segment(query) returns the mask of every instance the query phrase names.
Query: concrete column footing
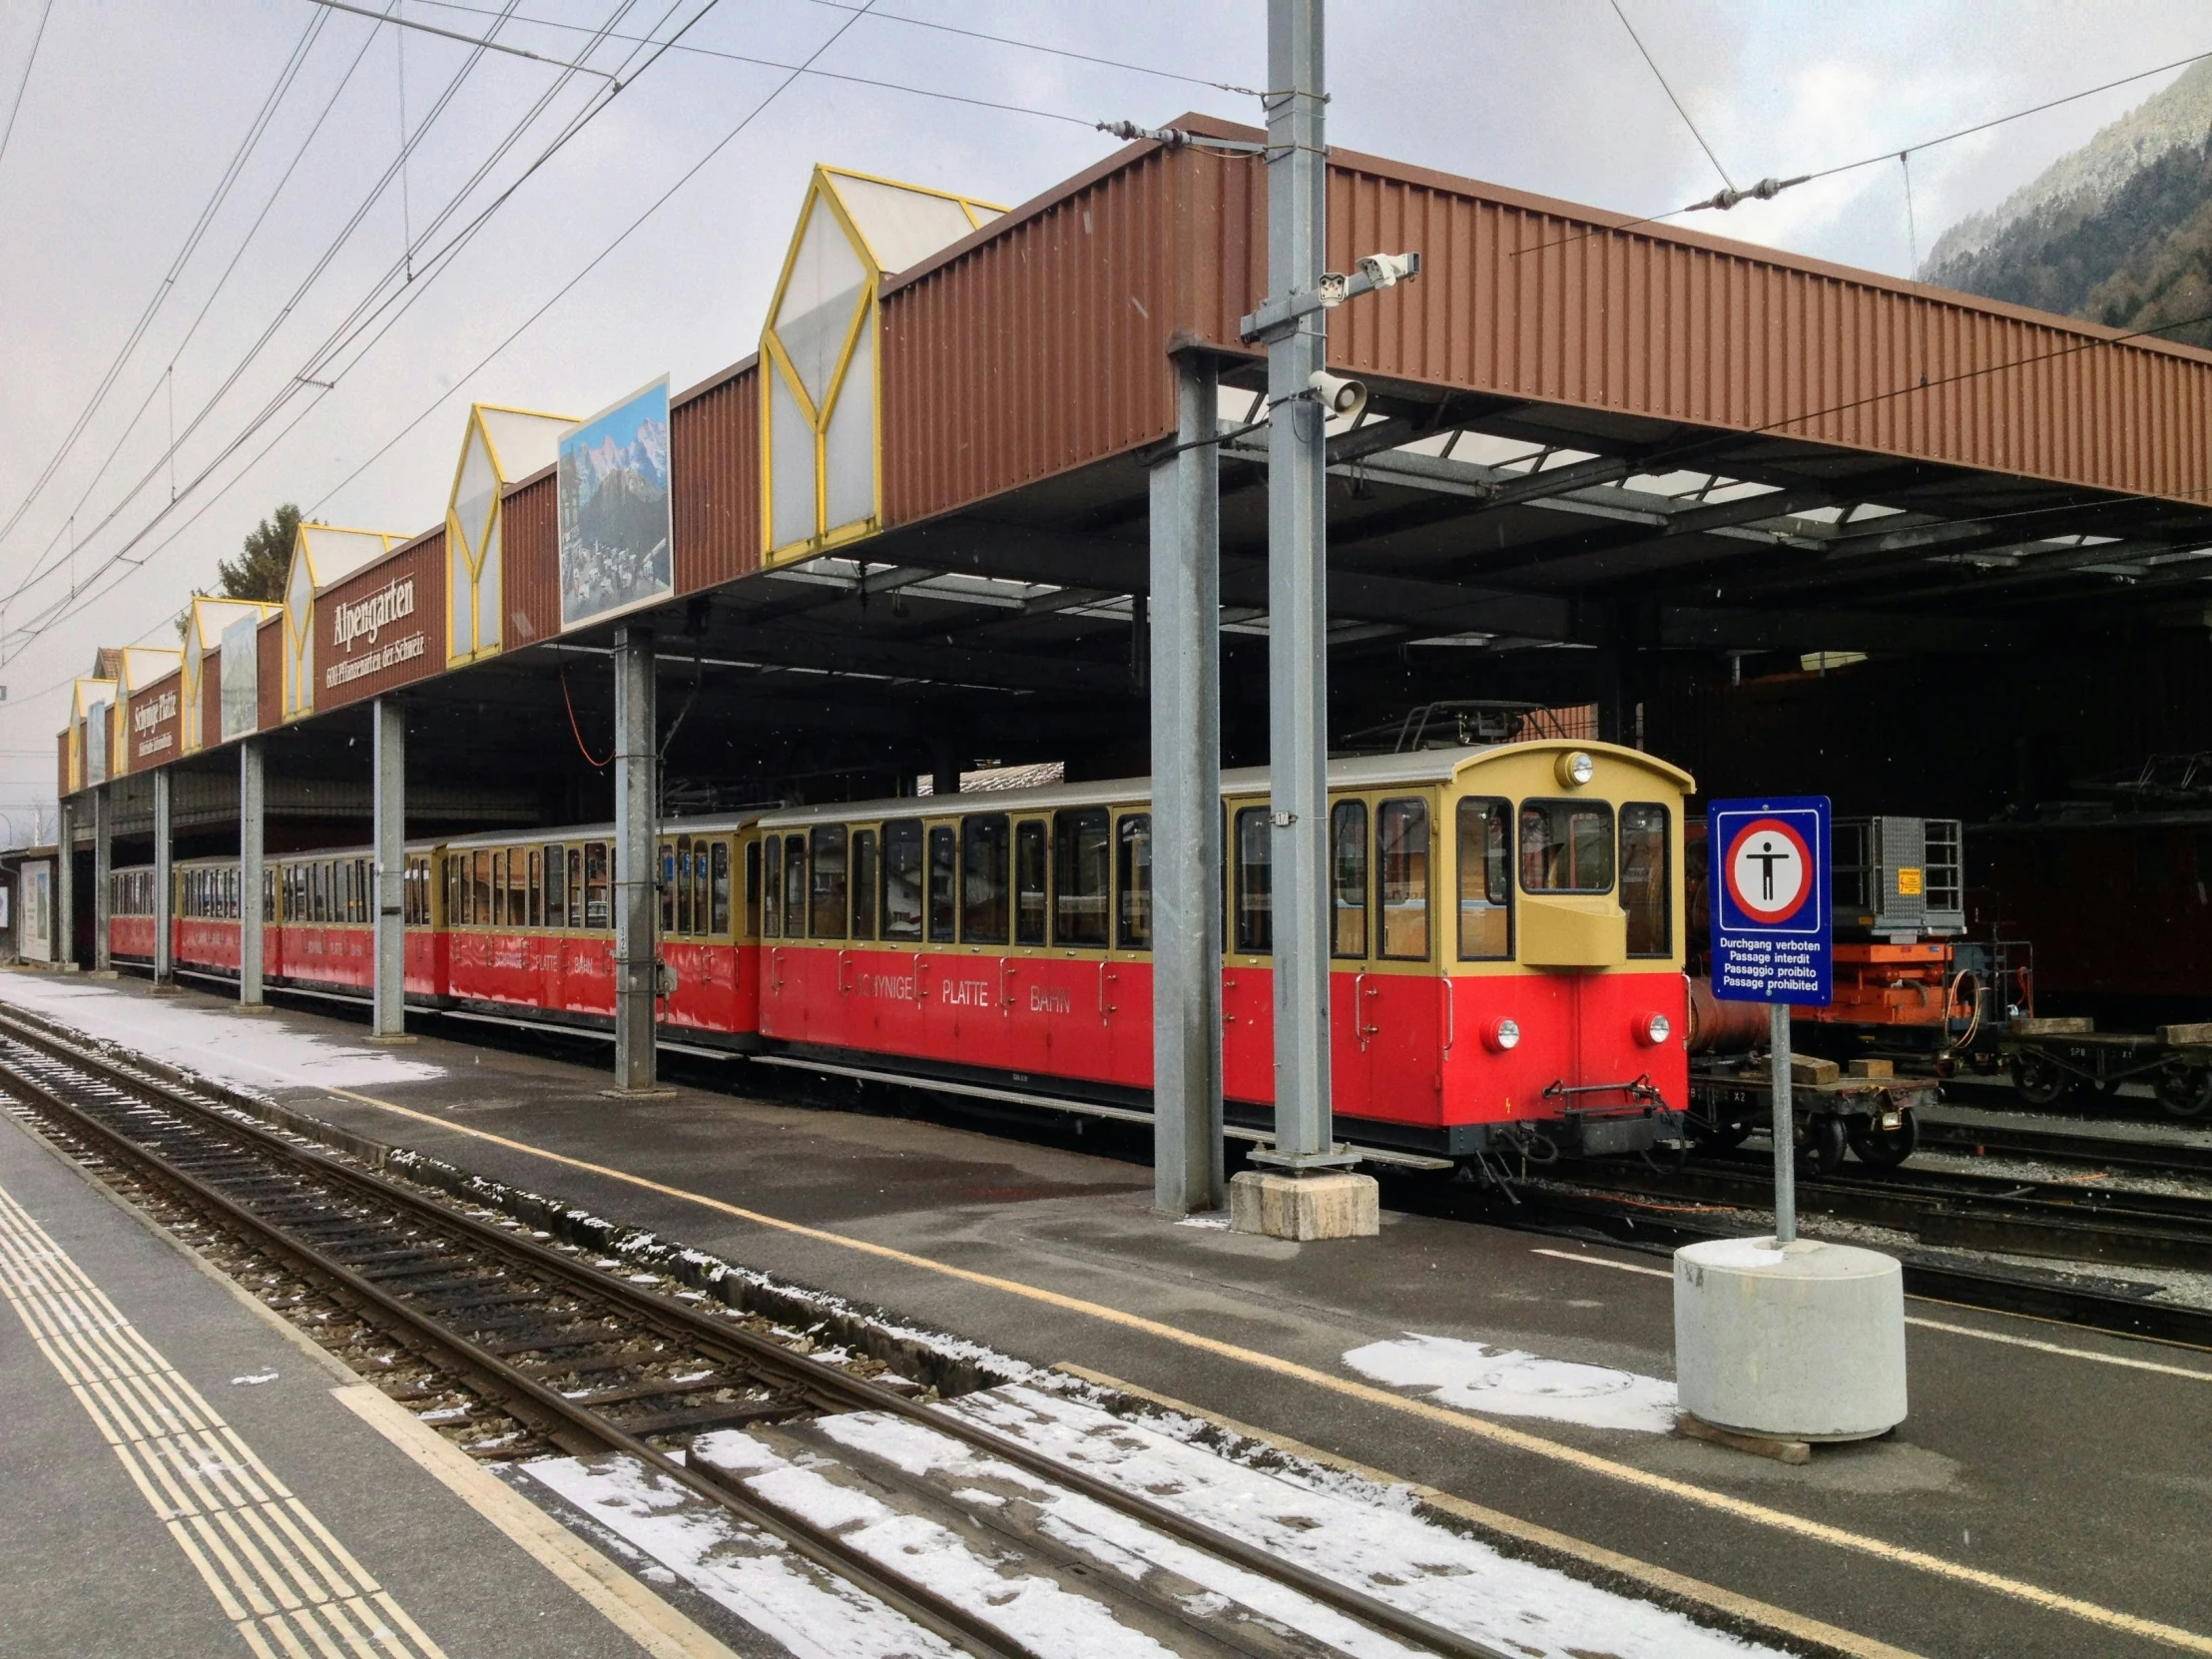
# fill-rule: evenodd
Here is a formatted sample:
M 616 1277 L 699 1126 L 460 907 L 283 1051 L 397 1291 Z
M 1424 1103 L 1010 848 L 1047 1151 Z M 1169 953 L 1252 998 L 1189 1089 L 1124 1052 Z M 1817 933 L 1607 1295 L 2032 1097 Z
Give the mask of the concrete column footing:
M 600 1097 L 616 1100 L 633 1101 L 676 1097 L 679 1092 L 678 1088 L 667 1086 L 652 1086 L 632 1089 L 616 1087 L 599 1090 Z
M 172 996 L 182 994 L 183 987 L 171 981 L 156 981 L 148 986 L 149 994 L 157 996 Z
M 265 1002 L 243 1003 L 235 1004 L 233 1012 L 249 1016 L 261 1016 L 273 1014 L 275 1010 L 273 1006 Z
M 1303 1174 L 1246 1169 L 1229 1182 L 1232 1230 L 1302 1242 L 1376 1236 L 1379 1232 L 1379 1187 L 1374 1178 L 1340 1170 Z
M 87 978 L 103 980 L 118 980 L 121 976 L 120 971 L 113 969 L 96 969 L 84 974 Z
M 373 1046 L 397 1047 L 414 1045 L 420 1040 L 414 1034 L 396 1033 L 387 1034 L 372 1034 L 361 1039 L 366 1043 Z

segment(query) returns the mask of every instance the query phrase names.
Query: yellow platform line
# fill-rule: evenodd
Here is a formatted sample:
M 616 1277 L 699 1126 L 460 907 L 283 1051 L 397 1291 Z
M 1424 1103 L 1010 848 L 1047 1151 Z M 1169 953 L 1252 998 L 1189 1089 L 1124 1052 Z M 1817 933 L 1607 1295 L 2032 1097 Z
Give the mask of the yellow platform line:
M 360 1103 L 428 1126 L 691 1204 L 759 1226 L 1082 1316 L 1407 1415 L 1747 1522 L 1869 1556 L 2112 1630 L 2194 1653 L 2212 1655 L 2212 1636 L 2125 1612 L 1980 1568 L 1667 1476 L 1483 1418 L 1323 1372 L 1318 1369 L 1057 1291 L 961 1267 L 884 1245 L 770 1215 L 617 1168 L 584 1160 L 355 1091 L 302 1079 L 285 1079 L 297 1086 Z
M 443 1659 L 442 1651 L 276 1477 L 183 1375 L 174 1369 L 13 1196 L 0 1188 L 0 1290 L 37 1346 L 79 1402 L 248 1647 L 258 1655 L 320 1659 Z

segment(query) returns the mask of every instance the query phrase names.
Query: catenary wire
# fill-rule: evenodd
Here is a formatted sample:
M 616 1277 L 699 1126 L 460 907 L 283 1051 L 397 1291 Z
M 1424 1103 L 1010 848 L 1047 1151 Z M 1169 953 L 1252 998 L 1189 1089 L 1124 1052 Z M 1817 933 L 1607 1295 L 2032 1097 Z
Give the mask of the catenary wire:
M 1734 190 L 1733 179 L 1722 164 L 1643 42 L 1618 0 L 1609 0 L 1611 8 L 1684 124 L 1728 189 Z
M 11 637 L 19 638 L 21 643 L 15 648 L 20 650 L 67 616 L 75 613 L 106 589 L 94 590 L 91 585 L 110 569 L 120 564 L 136 569 L 142 566 L 157 553 L 173 543 L 182 532 L 183 526 L 147 554 L 135 560 L 128 557 L 132 549 L 157 527 L 184 498 L 192 493 L 203 483 L 233 454 L 281 409 L 283 403 L 287 401 L 301 384 L 315 385 L 322 390 L 330 389 L 329 385 L 318 382 L 308 381 L 295 377 L 291 381 L 287 381 L 284 390 L 272 400 L 237 437 L 233 439 L 180 491 L 177 501 L 163 508 L 125 544 L 107 557 L 85 580 L 84 584 L 71 590 L 70 594 L 53 603 L 18 628 L 10 631 Z M 523 181 L 545 164 L 560 147 L 564 145 L 610 102 L 615 93 L 610 91 L 607 97 L 589 106 L 531 165 L 520 177 L 511 184 L 461 233 L 435 257 L 450 263 L 449 256 L 457 253 L 477 231 L 481 230 L 492 214 L 519 188 Z M 350 369 L 389 329 L 400 314 L 427 290 L 427 276 L 418 271 L 414 284 L 407 292 L 405 303 L 385 323 L 346 367 Z M 623 87 L 616 90 L 624 90 L 648 69 L 654 60 L 667 51 L 683 33 L 687 31 L 710 11 L 717 0 L 709 0 L 707 4 L 687 22 L 676 36 L 667 41 L 657 43 L 658 48 L 653 55 Z M 296 417 L 265 447 L 239 476 L 254 465 L 298 424 L 300 418 L 320 402 L 319 398 L 310 401 L 302 408 L 300 416 Z M 663 15 L 663 22 L 676 11 L 678 0 L 672 0 L 672 4 Z M 201 515 L 197 512 L 186 522 L 187 526 Z M 204 408 L 202 415 L 195 420 L 204 419 L 207 412 Z M 626 4 L 621 10 L 625 12 L 630 8 Z M 631 59 L 637 57 L 638 53 L 631 53 Z M 434 276 L 437 272 L 430 272 L 427 276 Z M 430 118 L 425 117 L 425 128 Z M 342 346 L 345 341 L 339 340 L 338 345 Z M 320 360 L 329 360 L 325 354 Z M 449 205 L 448 214 L 453 209 Z M 445 216 L 441 215 L 440 224 Z M 356 336 L 360 330 L 354 330 Z M 236 476 L 232 482 L 238 482 Z M 465 186 L 462 195 L 466 194 Z
M 96 535 L 117 517 L 160 471 L 180 443 L 194 435 L 274 336 L 281 324 L 336 256 L 390 184 L 405 156 L 405 152 L 390 166 L 303 280 L 255 343 L 179 435 L 173 439 L 169 450 L 157 457 L 120 501 L 87 534 Z M 187 495 L 282 408 L 302 387 L 319 385 L 318 368 L 331 346 L 327 337 L 297 373 L 285 380 L 279 390 L 185 488 Z M 454 204 L 479 182 L 486 168 L 497 160 L 543 110 L 563 79 L 528 111 L 502 145 L 461 190 Z M 482 56 L 478 52 L 456 74 L 414 135 L 414 143 L 418 144 Z M 94 572 L 121 558 L 133 565 L 144 562 L 127 560 L 128 551 L 169 514 L 166 507 Z M 26 643 L 57 617 L 41 613 L 24 630 Z M 369 291 L 370 300 L 401 267 L 396 261 L 391 271 Z M 365 300 L 357 302 L 352 316 L 358 316 Z M 635 0 L 629 0 L 616 15 L 626 12 Z M 341 334 L 347 323 L 341 323 L 337 332 Z
M 618 249 L 739 136 L 866 13 L 871 0 L 857 9 L 799 66 L 795 68 L 618 235 L 487 353 L 455 378 L 455 390 L 481 371 Z M 450 390 L 441 393 L 380 447 L 316 500 L 313 507 L 318 509 L 408 435 L 454 393 Z
M 1055 57 L 1244 96 L 1263 96 L 1254 89 L 1174 71 L 938 22 L 851 5 L 845 0 L 809 0 L 813 4 L 839 11 L 864 13 L 871 22 L 894 23 Z M 453 11 L 480 13 L 485 9 L 454 0 L 418 0 L 416 3 Z M 572 30 L 583 27 L 550 19 L 524 16 L 516 21 L 547 29 Z M 686 48 L 706 55 L 731 56 L 700 48 Z
M 1909 145 L 1815 171 L 1786 182 L 1790 185 L 1814 182 L 1911 156 L 1918 151 L 1930 150 L 2155 76 L 2212 58 L 2212 49 L 2137 72 Z M 1590 239 L 1595 236 L 1663 222 L 1717 206 L 1714 198 L 1676 209 L 1620 221 L 1516 251 L 1509 257 L 1515 258 Z
M 37 25 L 5 127 L 0 129 L 0 162 L 4 159 L 32 72 L 54 0 L 46 0 Z
M 38 475 L 27 494 L 0 527 L 0 542 L 13 532 L 80 438 L 176 284 L 185 264 L 197 250 L 269 125 L 276 106 L 293 82 L 327 15 L 318 10 L 310 17 L 243 141 L 159 283 L 141 316 L 54 455 Z

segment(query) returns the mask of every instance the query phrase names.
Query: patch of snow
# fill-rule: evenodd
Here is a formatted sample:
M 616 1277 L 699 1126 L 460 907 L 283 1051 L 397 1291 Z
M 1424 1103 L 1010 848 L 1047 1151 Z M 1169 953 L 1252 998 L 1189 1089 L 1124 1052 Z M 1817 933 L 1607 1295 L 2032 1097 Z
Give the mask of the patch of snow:
M 267 1089 L 272 1083 L 295 1087 L 375 1087 L 444 1076 L 443 1068 L 424 1061 L 402 1059 L 388 1051 L 354 1046 L 266 1021 L 247 1021 L 229 1013 L 136 995 L 101 984 L 20 973 L 0 974 L 0 998 L 72 1027 L 90 1037 L 127 1047 L 171 1065 L 248 1089 Z
M 1213 1230 L 1227 1230 L 1231 1224 L 1228 1215 L 1218 1212 L 1206 1212 L 1189 1215 L 1179 1220 L 1175 1225 L 1185 1227 Z
M 276 1369 L 233 1377 L 231 1381 L 233 1385 L 259 1385 L 277 1380 L 279 1374 Z
M 1424 1389 L 1436 1403 L 1489 1414 L 1538 1417 L 1590 1426 L 1664 1433 L 1672 1431 L 1678 1405 L 1674 1382 L 1609 1368 L 1549 1360 L 1520 1351 L 1494 1349 L 1479 1343 L 1408 1332 L 1402 1339 L 1372 1344 L 1344 1354 L 1344 1364 L 1368 1378 L 1399 1387 Z
M 928 1517 L 894 1509 L 869 1494 L 830 1479 L 817 1468 L 785 1461 L 758 1441 L 740 1452 L 743 1484 L 767 1502 L 838 1532 L 845 1544 L 911 1578 L 1001 1630 L 1029 1651 L 1078 1654 L 1099 1659 L 1166 1659 L 1171 1651 L 1147 1634 L 1122 1624 L 1106 1604 L 1071 1592 L 1053 1580 L 1030 1573 L 1008 1574 L 991 1556 L 977 1553 L 956 1533 Z M 716 1452 L 734 1436 L 728 1433 L 693 1443 L 695 1457 L 721 1462 Z M 853 1420 L 830 1417 L 819 1426 Z
M 614 1457 L 588 1463 L 572 1458 L 539 1459 L 523 1464 L 524 1472 L 625 1541 L 803 1659 L 959 1659 L 955 1649 L 890 1609 L 791 1553 L 779 1540 L 748 1526 L 630 1459 Z
M 1602 1653 L 1614 1659 L 1782 1659 L 1782 1651 L 1699 1625 L 1685 1616 L 1499 1551 L 1417 1515 L 1412 1491 L 1289 1458 L 1264 1471 L 1178 1435 L 1214 1432 L 1209 1425 L 1184 1417 L 1125 1419 L 1069 1394 L 1015 1384 L 969 1395 L 938 1408 L 975 1419 L 1118 1486 L 1447 1628 L 1534 1659 Z M 1187 1561 L 1155 1550 L 1182 1547 L 1072 1494 L 1054 1502 L 1050 1513 L 1072 1526 L 1088 1526 L 1088 1515 L 1109 1516 L 1116 1528 L 1103 1538 L 1271 1618 L 1285 1618 L 1261 1597 L 1293 1594 L 1271 1583 L 1244 1594 L 1246 1576 L 1192 1550 Z M 912 1425 L 856 1416 L 825 1419 L 819 1426 L 842 1440 L 859 1433 L 871 1451 L 907 1466 L 918 1460 L 973 1479 L 981 1454 L 945 1439 L 942 1464 L 927 1443 L 940 1438 Z M 1382 1638 L 1358 1625 L 1343 1640 L 1302 1612 L 1285 1620 L 1350 1652 L 1370 1653 Z

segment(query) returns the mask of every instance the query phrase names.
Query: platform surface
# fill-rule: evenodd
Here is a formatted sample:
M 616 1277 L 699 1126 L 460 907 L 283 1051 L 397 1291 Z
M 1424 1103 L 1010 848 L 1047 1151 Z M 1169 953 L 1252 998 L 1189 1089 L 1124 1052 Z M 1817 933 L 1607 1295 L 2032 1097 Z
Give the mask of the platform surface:
M 10 1117 L 0 1117 L 0 1390 L 9 1406 L 0 1470 L 0 1654 L 91 1659 L 326 1651 L 346 1633 L 388 1656 L 557 1654 L 585 1659 L 638 1659 L 646 1650 L 338 1397 L 348 1379 L 288 1338 L 178 1249 L 81 1177 Z M 87 1392 L 130 1429 L 121 1455 L 80 1395 Z M 46 1327 L 35 1342 L 22 1309 Z M 640 1604 L 652 1593 L 632 1584 L 626 1593 Z M 87 1384 L 88 1367 L 111 1374 Z M 706 1642 L 691 1652 L 728 1653 Z
M 246 1021 L 191 992 L 155 1008 L 141 989 L 0 973 L 0 996 L 248 1085 L 359 1133 L 407 1146 L 1030 1361 L 1078 1365 L 1912 1653 L 2058 1656 L 2212 1650 L 2212 1581 L 2202 1571 L 2202 1517 L 2212 1482 L 2212 1355 L 1910 1300 L 1911 1417 L 1890 1439 L 1823 1451 L 1798 1468 L 1653 1431 L 1671 1401 L 1671 1277 L 1662 1258 L 1386 1211 L 1380 1239 L 1299 1246 L 1156 1217 L 1142 1163 L 933 1121 L 746 1099 L 746 1062 L 726 1064 L 727 1093 L 689 1087 L 653 1101 L 617 1102 L 572 1046 L 545 1054 L 477 1044 L 450 1021 L 399 1053 L 360 1047 L 358 1026 L 316 1011 Z

